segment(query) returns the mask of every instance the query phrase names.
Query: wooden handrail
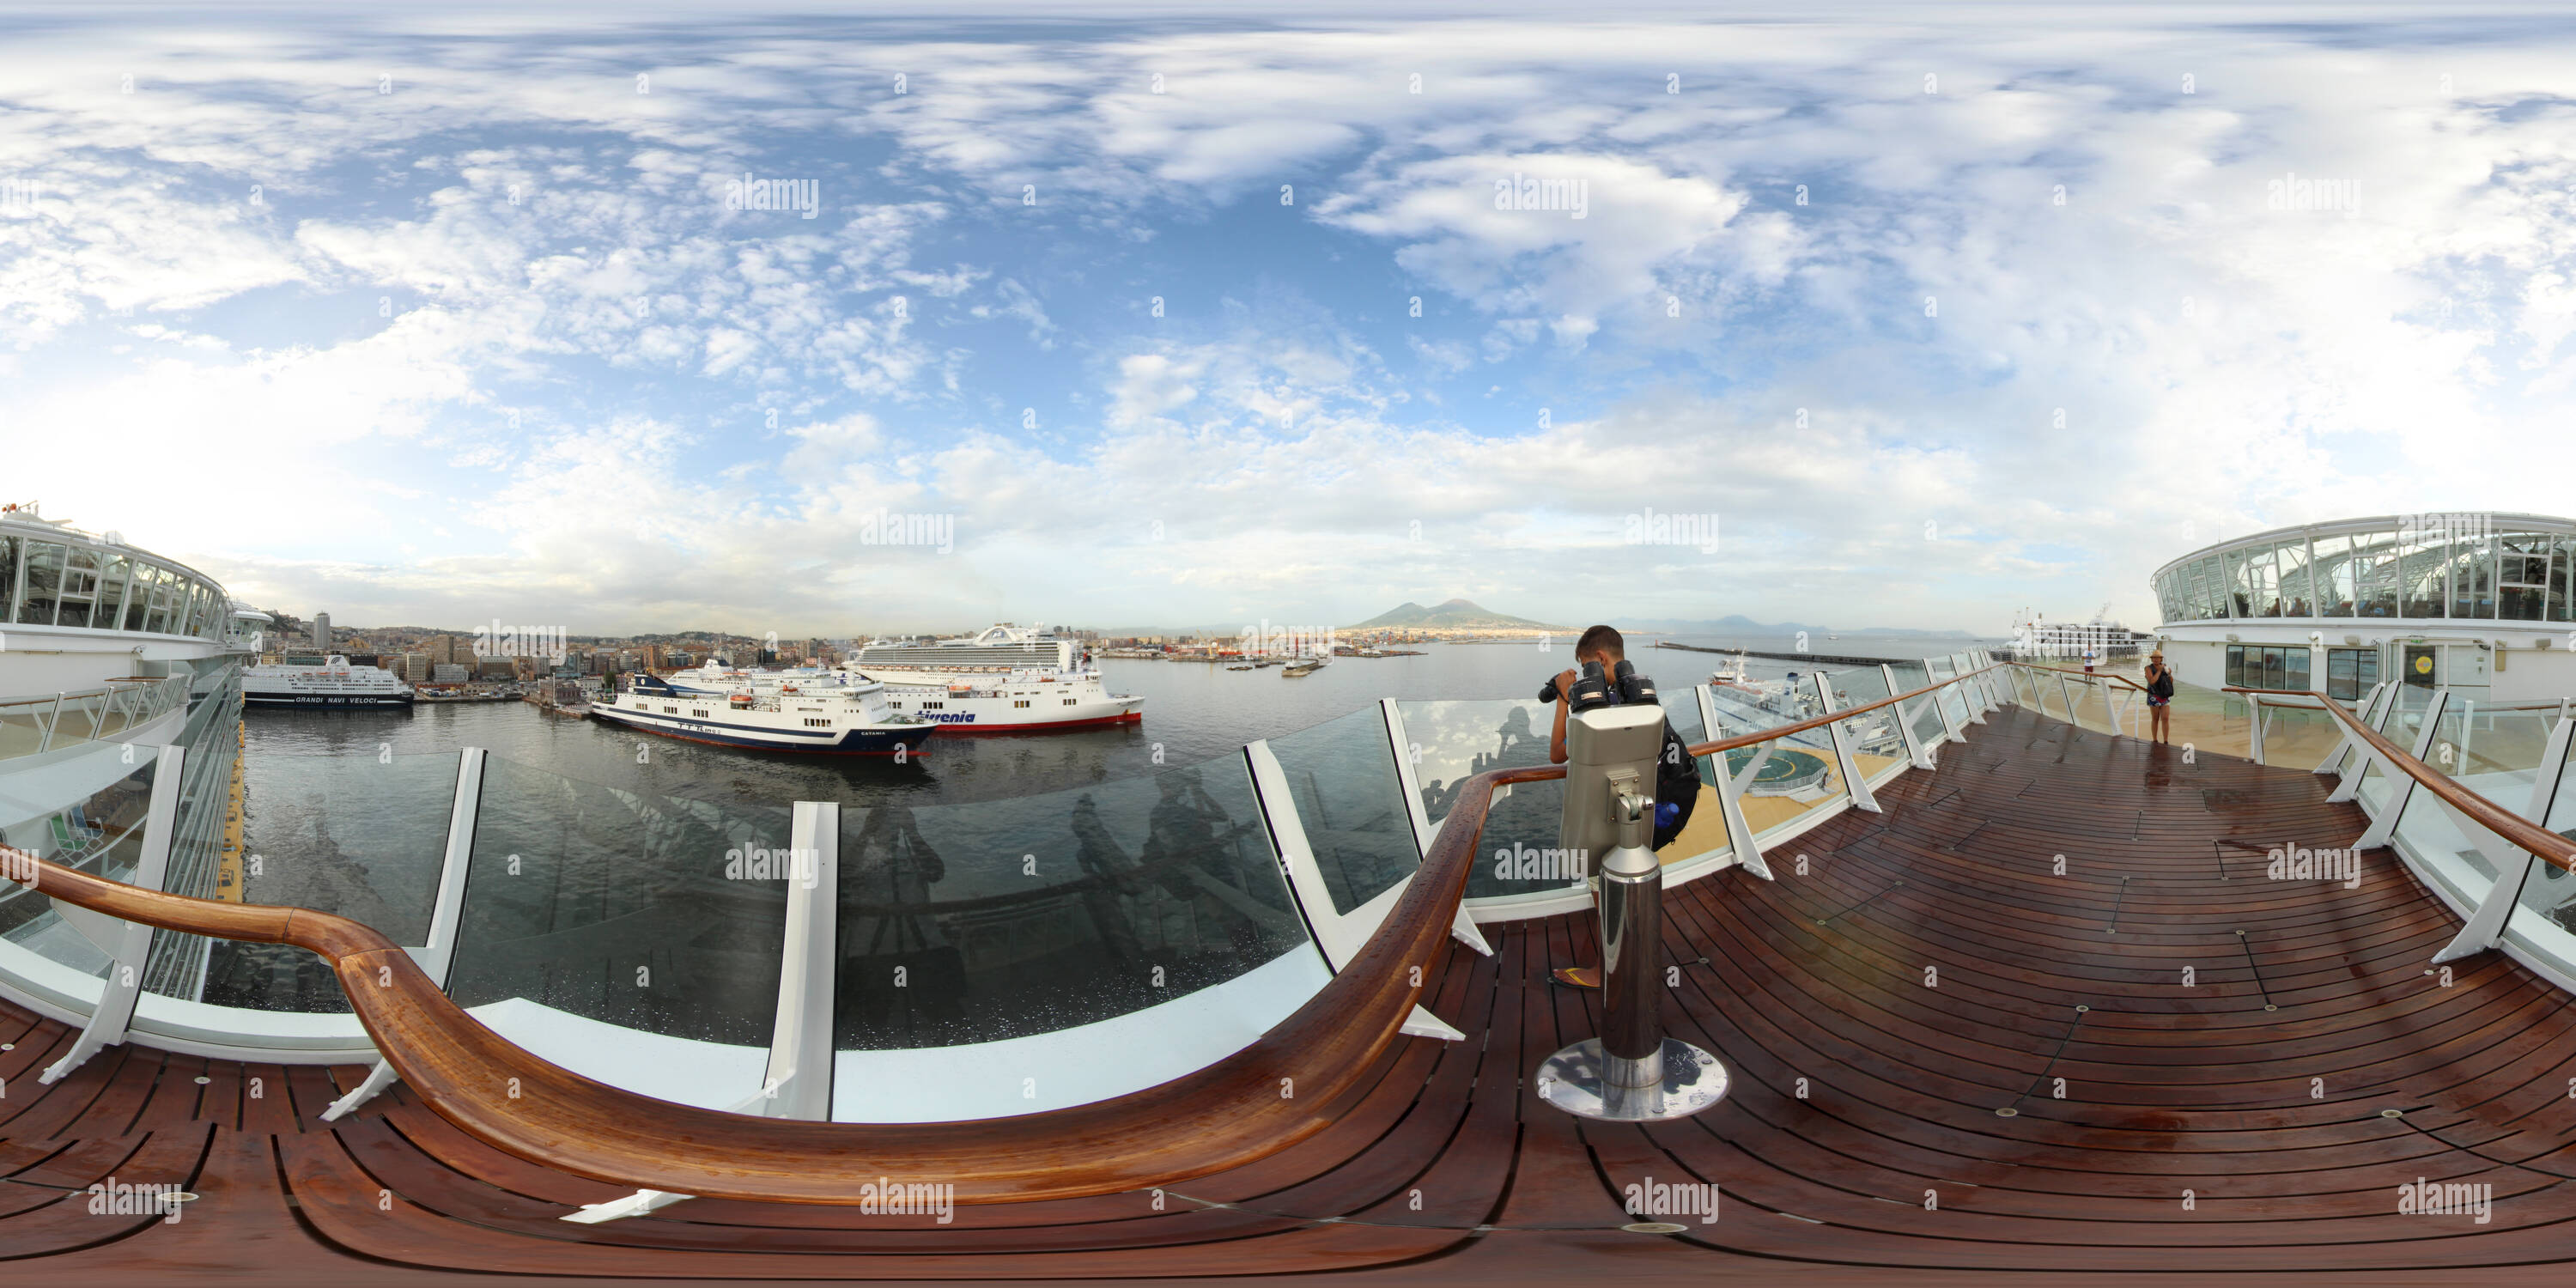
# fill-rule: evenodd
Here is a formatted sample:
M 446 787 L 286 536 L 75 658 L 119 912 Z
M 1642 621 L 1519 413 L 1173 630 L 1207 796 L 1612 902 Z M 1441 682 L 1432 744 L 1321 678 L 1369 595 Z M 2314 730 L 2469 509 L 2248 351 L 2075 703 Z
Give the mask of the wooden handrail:
M 309 948 L 331 964 L 355 1014 L 381 1053 L 422 1101 L 461 1130 L 504 1153 L 598 1181 L 696 1196 L 807 1204 L 857 1204 L 864 1184 L 881 1181 L 951 1185 L 958 1203 L 1024 1202 L 1127 1192 L 1240 1167 L 1323 1131 L 1424 994 L 1426 976 L 1460 904 L 1495 787 L 1564 777 L 1561 765 L 1491 770 L 1470 778 L 1409 887 L 1363 950 L 1312 999 L 1245 1049 L 1191 1075 L 1107 1101 L 1004 1119 L 914 1124 L 823 1123 L 754 1117 L 674 1104 L 608 1086 L 547 1062 L 495 1034 L 444 995 L 405 951 L 363 924 L 321 911 L 198 900 L 109 881 L 30 857 L 7 867 L 52 898 L 158 928 Z
M 2576 871 L 2576 843 L 2501 807 L 2404 751 L 2333 699 L 2320 692 L 2225 686 L 2221 691 L 2260 695 L 2313 697 L 2388 764 L 2397 767 L 2452 808 L 2511 843 L 2565 870 Z
M 53 899 L 172 931 L 304 947 L 329 961 L 353 1011 L 381 1054 L 427 1107 L 482 1143 L 529 1161 L 601 1182 L 696 1196 L 824 1205 L 856 1205 L 869 1182 L 952 1185 L 955 1203 L 1029 1202 L 1129 1192 L 1244 1166 L 1322 1132 L 1412 1011 L 1461 901 L 1496 787 L 1564 778 L 1563 765 L 1495 769 L 1469 777 L 1411 883 L 1364 949 L 1313 998 L 1242 1051 L 1192 1074 L 1114 1099 L 1037 1114 L 967 1122 L 868 1124 L 772 1119 L 678 1105 L 600 1083 L 551 1063 L 502 1038 L 448 998 L 404 950 L 368 926 L 335 914 L 297 908 L 226 903 L 140 889 L 19 854 L 2 870 Z M 1693 747 L 1694 756 L 1770 741 L 1937 691 L 1992 666 L 1823 717 Z

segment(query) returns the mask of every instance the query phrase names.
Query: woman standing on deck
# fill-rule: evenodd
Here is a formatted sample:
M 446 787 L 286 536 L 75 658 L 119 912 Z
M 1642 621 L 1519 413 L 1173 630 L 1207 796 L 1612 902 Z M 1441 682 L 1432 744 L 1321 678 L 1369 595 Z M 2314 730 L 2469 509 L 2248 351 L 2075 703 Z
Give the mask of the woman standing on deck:
M 2170 724 L 2170 703 L 2176 690 L 2173 675 L 2160 650 L 2151 652 L 2144 673 L 2147 683 L 2150 712 L 2150 737 L 2157 742 L 2169 742 Z

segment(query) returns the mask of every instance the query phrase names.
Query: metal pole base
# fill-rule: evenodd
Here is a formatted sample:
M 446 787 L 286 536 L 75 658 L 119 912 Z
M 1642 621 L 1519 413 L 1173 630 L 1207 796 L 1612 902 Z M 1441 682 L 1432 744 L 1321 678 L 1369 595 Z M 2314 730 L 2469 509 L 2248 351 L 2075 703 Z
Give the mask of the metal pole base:
M 1664 1037 L 1659 1055 L 1645 1060 L 1620 1060 L 1606 1055 L 1598 1039 L 1587 1039 L 1553 1054 L 1537 1070 L 1537 1091 L 1546 1102 L 1573 1115 L 1600 1120 L 1639 1122 L 1687 1117 L 1719 1103 L 1728 1090 L 1728 1074 L 1713 1056 L 1680 1039 Z

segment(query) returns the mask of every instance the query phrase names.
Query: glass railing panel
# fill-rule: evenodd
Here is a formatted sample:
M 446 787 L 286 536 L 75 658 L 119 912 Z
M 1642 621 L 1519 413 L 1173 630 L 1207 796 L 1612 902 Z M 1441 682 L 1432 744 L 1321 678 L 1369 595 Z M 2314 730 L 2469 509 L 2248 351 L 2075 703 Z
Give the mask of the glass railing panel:
M 2549 961 L 2562 973 L 2576 974 L 2576 876 L 2553 863 L 2535 858 L 2518 894 L 2516 906 L 2508 918 L 2505 940 Z M 2549 813 L 2541 825 L 2561 836 L 2576 841 L 2576 756 L 2571 756 L 2562 768 Z M 2498 802 L 2521 810 L 2528 801 L 2503 798 Z
M 632 792 L 487 757 L 449 987 L 452 998 L 467 1007 L 523 1001 L 498 1028 L 518 1042 L 512 1025 L 557 1022 L 556 1038 L 614 1031 L 555 1021 L 558 1015 L 680 1040 L 765 1051 L 772 1039 L 788 884 L 795 874 L 788 807 L 730 805 Z M 757 1058 L 747 1086 L 650 1093 L 700 1103 L 727 1102 L 757 1088 Z M 630 1048 L 640 1057 L 672 1047 L 648 1043 Z
M 1337 913 L 1347 915 L 1417 870 L 1421 857 L 1382 711 L 1372 707 L 1271 741 L 1267 744 L 1286 778 L 1297 817 Z
M 1968 711 L 1958 685 L 1943 686 L 1933 697 L 1939 704 L 1939 710 L 1946 715 L 1952 726 L 1964 728 L 1968 721 Z M 1927 672 L 1933 681 L 1949 680 L 1959 674 L 1953 658 L 1926 659 Z
M 1555 705 L 1528 699 L 1399 702 L 1399 711 L 1417 755 L 1415 770 L 1427 817 L 1436 829 L 1447 817 L 1467 779 L 1486 770 L 1548 764 Z M 1555 877 L 1523 878 L 1500 876 L 1491 858 L 1497 850 L 1552 849 L 1558 846 L 1563 785 L 1559 780 L 1514 785 L 1491 804 L 1480 840 L 1480 853 L 1486 860 L 1472 867 L 1466 896 L 1484 898 L 1562 890 L 1582 883 Z
M 1875 779 L 1886 767 L 1906 761 L 1907 752 L 1894 707 L 1882 707 L 1839 722 L 1852 751 L 1856 767 L 1865 779 Z M 1884 677 L 1875 667 L 1860 667 L 1829 675 L 1836 710 L 1847 710 L 1889 697 Z
M 2377 730 L 2400 749 L 2411 753 L 2421 733 L 2423 715 L 2435 690 L 2405 684 L 2399 688 L 2396 697 L 2382 716 Z M 2375 819 L 2389 797 L 2392 781 L 2387 770 L 2374 759 L 2357 790 L 2357 798 Z
M 2424 763 L 2511 812 L 2527 808 L 2554 713 L 2479 710 L 2476 704 L 2456 696 L 2436 724 Z M 2472 833 L 2483 833 L 2472 824 L 2463 828 L 2429 791 L 2417 791 L 2409 801 L 2396 832 L 2429 869 L 2431 877 L 2448 886 L 2468 905 L 2485 898 L 2498 873 Z
M 1830 808 L 1848 796 L 1827 729 L 1818 728 L 1774 740 L 1754 777 L 1743 789 L 1738 804 L 1757 839 L 1789 825 L 1815 810 Z M 1748 686 L 1715 686 L 1711 691 L 1721 736 L 1732 737 L 1798 723 L 1824 714 L 1811 673 L 1801 671 L 1795 682 L 1757 682 Z M 1749 745 L 1729 751 L 1718 771 L 1740 776 L 1753 764 L 1762 748 Z
M 243 841 L 239 858 L 224 864 L 214 896 L 230 901 L 307 908 L 351 918 L 408 947 L 427 944 L 445 852 L 459 768 L 460 752 L 382 756 L 263 756 L 243 758 Z M 290 946 L 216 939 L 205 943 L 203 978 L 168 980 L 170 989 L 185 989 L 190 1001 L 262 1010 L 336 1014 L 350 1010 L 334 973 L 313 953 Z
M 1241 978 L 1311 942 L 1274 854 L 1241 756 L 1057 793 L 974 805 L 845 807 L 841 812 L 835 1048 L 842 1051 L 934 1048 L 1028 1037 L 1102 1023 Z
M 157 761 L 146 758 L 127 774 L 75 804 L 0 827 L 0 843 L 60 865 L 116 881 L 131 881 L 142 856 Z M 103 979 L 111 958 L 54 912 L 52 901 L 39 891 L 12 883 L 0 883 L 0 941 L 9 947 L 0 953 L 0 964 L 19 952 L 32 956 L 10 964 L 21 976 L 48 966 Z

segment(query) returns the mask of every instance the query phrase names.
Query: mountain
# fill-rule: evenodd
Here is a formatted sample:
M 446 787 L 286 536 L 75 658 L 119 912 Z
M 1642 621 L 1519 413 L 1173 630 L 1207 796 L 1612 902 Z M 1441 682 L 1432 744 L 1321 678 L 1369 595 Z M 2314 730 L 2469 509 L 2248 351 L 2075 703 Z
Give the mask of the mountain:
M 1445 630 L 1516 630 L 1567 632 L 1571 629 L 1493 612 L 1462 598 L 1454 598 L 1431 608 L 1410 602 L 1345 630 L 1365 630 L 1387 628 Z

